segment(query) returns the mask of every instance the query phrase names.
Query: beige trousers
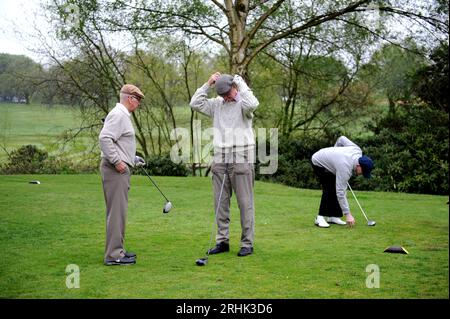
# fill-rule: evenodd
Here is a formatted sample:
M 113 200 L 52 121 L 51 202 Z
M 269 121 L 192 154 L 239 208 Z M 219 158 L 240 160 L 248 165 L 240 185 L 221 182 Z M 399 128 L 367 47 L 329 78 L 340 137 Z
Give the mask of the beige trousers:
M 126 171 L 122 174 L 116 171 L 115 167 L 103 158 L 100 165 L 104 195 L 106 206 L 106 237 L 104 261 L 109 261 L 124 257 L 124 246 L 125 230 L 128 206 L 128 194 L 130 187 L 130 179 L 131 173 L 129 167 L 127 167 Z
M 253 247 L 254 239 L 254 195 L 253 190 L 255 175 L 253 163 L 249 162 L 245 163 L 237 162 L 235 160 L 229 163 L 220 162 L 218 163 L 214 161 L 212 167 L 213 176 L 212 178 L 214 195 L 215 209 L 217 212 L 216 221 L 218 226 L 218 230 L 216 236 L 216 244 L 223 242 L 229 243 L 230 207 L 230 200 L 234 190 L 240 212 L 241 232 L 241 247 Z M 225 175 L 225 182 L 220 203 L 218 203 L 221 188 L 224 175 Z

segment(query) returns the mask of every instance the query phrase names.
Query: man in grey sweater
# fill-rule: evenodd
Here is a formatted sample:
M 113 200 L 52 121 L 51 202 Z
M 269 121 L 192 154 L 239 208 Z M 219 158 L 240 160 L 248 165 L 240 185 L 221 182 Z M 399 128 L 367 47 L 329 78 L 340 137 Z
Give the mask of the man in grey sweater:
M 362 175 L 367 178 L 371 178 L 371 172 L 374 166 L 373 161 L 368 157 L 362 154 L 360 147 L 344 136 L 340 136 L 333 147 L 324 148 L 312 155 L 312 163 L 314 171 L 318 177 L 323 190 L 318 216 L 316 217 L 315 224 L 320 227 L 325 228 L 330 227 L 329 223 L 352 226 L 355 224 L 355 220 L 350 211 L 346 196 L 347 184 L 352 175 Z M 340 219 L 344 214 L 346 217 L 346 222 Z
M 131 173 L 130 168 L 134 166 L 145 165 L 145 161 L 140 157 L 135 155 L 136 151 L 135 134 L 131 119 L 131 113 L 135 111 L 140 105 L 140 101 L 144 98 L 144 94 L 135 85 L 127 84 L 121 88 L 120 95 L 120 101 L 109 113 L 105 119 L 103 128 L 100 133 L 99 138 L 102 159 L 100 166 L 104 195 L 106 206 L 106 239 L 104 259 L 105 265 L 130 265 L 136 263 L 136 253 L 126 252 L 124 247 L 125 229 L 128 206 L 128 194 L 130 186 L 130 179 Z
M 206 253 L 215 254 L 229 251 L 230 199 L 234 190 L 240 211 L 242 229 L 239 256 L 246 256 L 253 253 L 254 233 L 254 198 L 253 189 L 255 174 L 254 170 L 255 148 L 255 140 L 252 128 L 253 113 L 259 103 L 243 79 L 238 75 L 233 76 L 216 72 L 210 76 L 209 81 L 197 90 L 191 100 L 190 104 L 191 108 L 213 119 L 214 133 L 213 139 L 214 153 L 212 168 L 213 177 L 214 201 L 217 213 L 216 220 L 218 227 L 216 238 L 216 246 Z M 207 95 L 209 90 L 214 85 L 218 97 L 208 99 Z M 219 199 L 223 178 L 225 178 L 221 199 L 219 204 Z

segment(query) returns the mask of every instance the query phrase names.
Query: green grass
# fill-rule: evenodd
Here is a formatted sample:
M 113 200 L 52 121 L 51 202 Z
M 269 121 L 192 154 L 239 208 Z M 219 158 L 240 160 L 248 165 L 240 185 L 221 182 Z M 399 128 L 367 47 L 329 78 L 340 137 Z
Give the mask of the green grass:
M 46 150 L 51 154 L 62 153 L 61 134 L 66 130 L 76 128 L 79 124 L 78 114 L 75 110 L 67 106 L 56 106 L 51 108 L 41 105 L 10 104 L 0 103 L 0 144 L 2 148 L 0 151 L 0 163 L 6 160 L 7 156 L 3 148 L 10 152 L 24 145 L 32 144 Z M 75 147 L 70 146 L 72 153 L 74 150 L 81 152 L 86 149 L 87 138 L 82 136 Z
M 103 265 L 105 222 L 104 203 L 100 177 L 96 175 L 22 175 L 18 176 L 0 176 L 0 241 L 6 257 L 0 259 L 0 298 L 220 298 L 448 298 L 448 260 L 449 219 L 447 197 L 422 195 L 366 192 L 357 192 L 357 196 L 369 217 L 377 221 L 376 227 L 367 227 L 353 200 L 348 198 L 358 224 L 353 230 L 339 225 L 324 230 L 314 226 L 313 222 L 319 203 L 320 191 L 296 189 L 280 185 L 256 182 L 256 221 L 255 254 L 244 258 L 237 257 L 240 234 L 239 215 L 235 199 L 232 200 L 230 252 L 210 257 L 207 267 L 196 267 L 195 260 L 204 256 L 208 244 L 213 219 L 211 182 L 209 178 L 155 177 L 156 181 L 173 203 L 175 208 L 168 214 L 162 214 L 163 199 L 146 177 L 133 175 L 126 232 L 126 248 L 138 254 L 137 265 L 108 267 Z M 65 268 L 69 263 L 80 266 L 80 289 L 67 289 Z M 380 288 L 366 288 L 366 266 L 374 263 L 380 268 Z M 409 251 L 410 255 L 390 254 L 382 252 L 389 245 L 402 245 Z M 43 184 L 33 185 L 27 182 L 36 178 Z

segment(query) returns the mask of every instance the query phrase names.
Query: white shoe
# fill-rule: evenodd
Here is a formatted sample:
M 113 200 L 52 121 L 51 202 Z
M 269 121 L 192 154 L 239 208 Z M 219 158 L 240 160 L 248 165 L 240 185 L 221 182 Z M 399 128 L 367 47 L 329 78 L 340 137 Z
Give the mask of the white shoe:
M 315 225 L 318 225 L 316 226 L 323 228 L 327 228 L 331 226 L 326 222 L 326 221 L 324 217 L 320 215 L 318 215 L 315 220 Z
M 327 220 L 328 223 L 331 223 L 341 225 L 346 225 L 346 222 L 337 217 L 328 217 Z

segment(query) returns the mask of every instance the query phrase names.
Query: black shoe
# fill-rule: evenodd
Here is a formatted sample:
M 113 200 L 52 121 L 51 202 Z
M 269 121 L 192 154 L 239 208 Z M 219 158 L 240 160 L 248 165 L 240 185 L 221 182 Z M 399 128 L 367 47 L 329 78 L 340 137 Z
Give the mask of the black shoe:
M 125 257 L 130 258 L 135 258 L 137 257 L 136 253 L 130 252 L 125 252 L 124 255 L 125 253 Z
M 240 256 L 240 257 L 249 255 L 253 253 L 253 247 L 242 247 L 238 253 L 237 255 Z
M 217 244 L 216 243 L 216 247 L 208 250 L 207 254 L 211 254 L 209 255 L 216 254 L 226 252 L 230 251 L 229 250 L 229 244 L 224 242 L 221 243 Z
M 105 261 L 104 264 L 108 266 L 117 265 L 131 265 L 136 263 L 136 261 L 134 258 L 124 257 L 123 257 L 118 259 L 109 261 Z

